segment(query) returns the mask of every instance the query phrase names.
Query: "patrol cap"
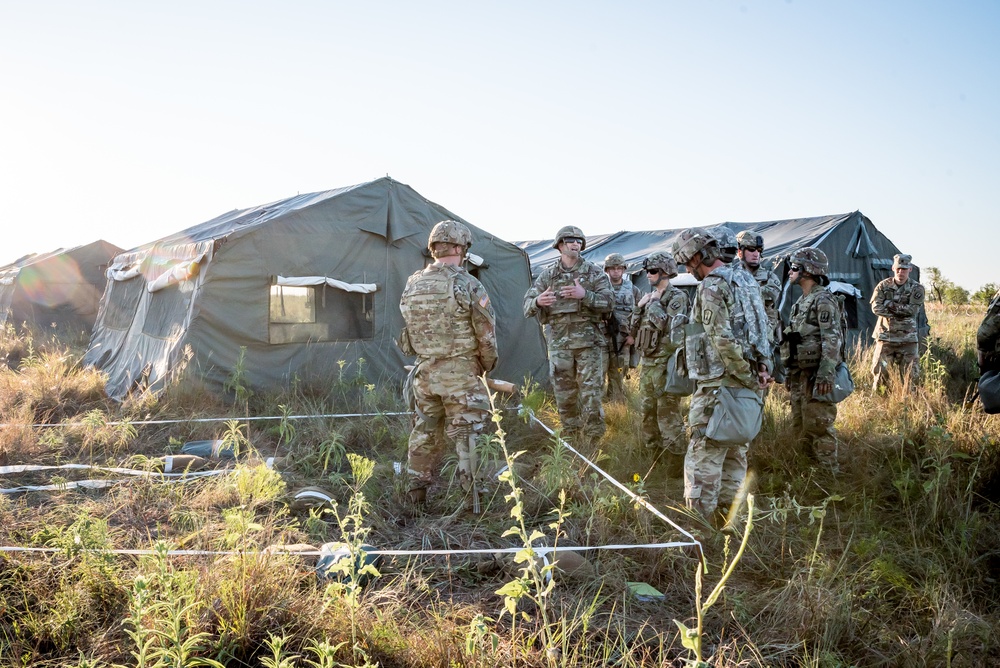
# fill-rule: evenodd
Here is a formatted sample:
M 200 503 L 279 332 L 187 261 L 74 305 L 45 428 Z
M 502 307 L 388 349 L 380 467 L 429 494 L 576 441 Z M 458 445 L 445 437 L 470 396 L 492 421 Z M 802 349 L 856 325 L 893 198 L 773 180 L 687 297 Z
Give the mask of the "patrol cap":
M 892 268 L 895 270 L 900 268 L 907 269 L 912 269 L 912 256 L 908 254 L 895 254 L 894 256 Z

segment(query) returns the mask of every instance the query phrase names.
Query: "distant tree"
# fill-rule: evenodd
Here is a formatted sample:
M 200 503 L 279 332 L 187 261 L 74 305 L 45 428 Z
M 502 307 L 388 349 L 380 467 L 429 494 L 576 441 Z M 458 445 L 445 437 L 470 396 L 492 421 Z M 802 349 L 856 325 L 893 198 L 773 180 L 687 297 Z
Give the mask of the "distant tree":
M 944 289 L 944 303 L 954 305 L 964 305 L 969 303 L 970 295 L 969 291 L 963 287 L 951 283 L 948 287 Z
M 974 303 L 988 304 L 996 292 L 1000 289 L 1000 285 L 991 282 L 984 285 L 971 295 L 970 299 Z
M 948 279 L 944 277 L 940 269 L 936 267 L 927 267 L 923 275 L 923 283 L 931 292 L 935 301 L 942 303 L 945 301 L 945 295 L 948 289 L 954 287 L 954 283 Z

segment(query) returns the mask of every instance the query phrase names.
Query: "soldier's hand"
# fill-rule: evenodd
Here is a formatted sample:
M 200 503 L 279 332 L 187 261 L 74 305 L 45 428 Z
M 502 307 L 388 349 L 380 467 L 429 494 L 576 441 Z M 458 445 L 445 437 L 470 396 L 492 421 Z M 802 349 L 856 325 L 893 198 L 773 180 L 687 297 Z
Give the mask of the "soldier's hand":
M 817 394 L 822 395 L 828 394 L 832 391 L 833 387 L 833 383 L 829 381 L 817 381 L 815 385 Z
M 628 335 L 625 340 L 625 345 L 630 346 L 634 344 L 634 337 L 630 335 Z
M 775 382 L 773 377 L 769 373 L 766 369 L 758 371 L 758 383 L 761 389 L 765 389 L 770 385 Z
M 580 285 L 578 277 L 574 282 L 574 286 L 565 286 L 560 290 L 560 294 L 563 298 L 582 299 L 586 296 L 586 289 Z
M 557 301 L 557 297 L 551 286 L 536 297 L 536 304 L 541 307 L 547 307 L 552 305 Z

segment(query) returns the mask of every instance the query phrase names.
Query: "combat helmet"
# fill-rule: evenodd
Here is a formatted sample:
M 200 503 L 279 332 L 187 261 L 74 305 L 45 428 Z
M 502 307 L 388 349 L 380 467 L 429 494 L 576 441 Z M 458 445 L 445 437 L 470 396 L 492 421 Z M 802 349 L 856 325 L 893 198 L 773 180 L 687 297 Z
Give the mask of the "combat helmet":
M 763 250 L 764 244 L 762 236 L 747 230 L 743 230 L 736 237 L 737 244 L 740 249 L 747 248 L 759 249 Z
M 811 247 L 806 247 L 795 251 L 789 258 L 789 263 L 801 265 L 805 272 L 815 277 L 821 284 L 826 285 L 829 283 L 828 273 L 829 263 L 827 256 L 822 250 Z
M 429 251 L 434 249 L 432 247 L 434 243 L 445 243 L 461 245 L 468 249 L 472 244 L 472 238 L 471 233 L 467 226 L 457 221 L 451 220 L 445 220 L 436 224 L 429 235 L 427 246 Z
M 704 261 L 710 261 L 720 257 L 721 253 L 717 240 L 702 227 L 694 227 L 683 230 L 673 243 L 671 250 L 677 265 L 686 264 L 700 251 Z
M 571 225 L 567 225 L 559 229 L 551 248 L 558 249 L 559 242 L 561 242 L 567 237 L 576 237 L 582 239 L 581 250 L 582 251 L 586 249 L 586 237 L 580 228 Z
M 733 262 L 737 256 L 738 244 L 736 235 L 727 227 L 722 227 L 713 235 L 717 238 L 720 251 L 720 259 L 727 264 Z
M 603 267 L 606 270 L 611 267 L 619 267 L 617 266 L 625 267 L 627 264 L 623 255 L 619 253 L 611 253 L 605 258 Z
M 669 254 L 662 252 L 654 252 L 643 261 L 643 268 L 647 270 L 651 268 L 656 268 L 663 272 L 669 278 L 674 278 L 678 274 L 676 261 Z

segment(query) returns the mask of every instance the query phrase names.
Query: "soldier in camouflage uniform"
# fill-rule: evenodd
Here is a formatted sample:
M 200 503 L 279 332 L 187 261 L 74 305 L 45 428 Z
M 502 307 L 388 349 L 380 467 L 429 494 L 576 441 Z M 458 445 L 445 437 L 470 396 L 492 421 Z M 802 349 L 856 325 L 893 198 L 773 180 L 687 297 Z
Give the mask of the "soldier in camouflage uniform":
M 417 356 L 412 385 L 416 408 L 416 420 L 408 442 L 409 497 L 416 504 L 425 504 L 426 494 L 448 445 L 454 447 L 458 456 L 458 472 L 463 489 L 471 493 L 477 469 L 475 447 L 489 410 L 488 395 L 480 377 L 494 368 L 497 362 L 494 313 L 485 287 L 462 266 L 466 252 L 471 245 L 471 232 L 461 223 L 449 220 L 436 224 L 429 237 L 428 247 L 435 261 L 409 277 L 399 304 L 405 324 L 398 343 L 404 354 Z
M 767 335 L 767 319 L 756 283 L 744 284 L 734 274 L 749 274 L 722 261 L 720 248 L 714 238 L 701 228 L 691 228 L 681 233 L 672 248 L 675 260 L 700 280 L 691 313 L 691 324 L 686 327 L 686 353 L 689 375 L 696 383 L 688 419 L 691 436 L 684 463 L 685 497 L 688 507 L 717 522 L 721 519 L 714 513 L 720 504 L 728 505 L 737 499 L 746 478 L 748 444 L 729 446 L 707 438 L 706 431 L 709 419 L 719 403 L 718 388 L 741 386 L 761 391 L 770 383 L 770 341 Z
M 895 254 L 892 267 L 895 275 L 882 281 L 875 288 L 871 300 L 872 311 L 878 318 L 873 335 L 875 342 L 873 354 L 873 390 L 877 391 L 886 381 L 886 372 L 890 364 L 896 364 L 911 378 L 915 380 L 918 374 L 919 344 L 917 317 L 924 305 L 924 287 L 909 277 L 912 266 L 912 256 L 904 254 Z
M 981 373 L 992 370 L 1000 370 L 1000 289 L 992 298 L 983 321 L 977 331 L 977 359 Z
M 680 397 L 665 393 L 668 360 L 683 342 L 683 325 L 687 322 L 688 300 L 684 292 L 670 284 L 670 279 L 677 276 L 677 265 L 673 258 L 664 253 L 657 252 L 650 255 L 643 263 L 652 291 L 641 298 L 635 306 L 630 319 L 630 331 L 642 356 L 639 382 L 640 386 L 643 441 L 646 447 L 667 449 L 667 474 L 672 477 L 680 476 L 687 447 L 684 431 L 684 420 L 680 411 Z
M 626 263 L 624 257 L 618 253 L 612 253 L 607 256 L 604 262 L 604 271 L 608 275 L 614 295 L 615 304 L 607 327 L 608 343 L 607 354 L 605 358 L 605 374 L 607 378 L 606 397 L 614 399 L 624 399 L 625 395 L 624 381 L 628 374 L 628 370 L 637 366 L 638 355 L 633 346 L 634 342 L 629 330 L 629 318 L 636 303 L 640 298 L 640 290 L 625 278 Z
M 801 448 L 827 470 L 835 473 L 839 471 L 837 437 L 833 426 L 837 415 L 836 403 L 818 401 L 813 398 L 813 389 L 820 395 L 830 392 L 834 383 L 836 366 L 842 361 L 843 335 L 841 312 L 838 300 L 828 289 L 828 259 L 823 251 L 813 248 L 802 248 L 791 255 L 789 277 L 791 283 L 799 285 L 803 294 L 791 308 L 789 325 L 785 331 L 782 353 L 785 360 L 793 426 Z
M 780 345 L 781 340 L 782 324 L 779 308 L 781 296 L 781 281 L 775 272 L 761 265 L 762 253 L 764 249 L 763 237 L 745 229 L 737 235 L 738 254 L 743 266 L 754 278 L 760 287 L 762 298 L 770 327 L 769 334 L 772 340 L 773 349 Z M 775 358 L 775 376 L 778 381 L 783 372 L 778 366 L 779 358 Z
M 525 295 L 523 306 L 525 317 L 537 317 L 546 328 L 549 365 L 556 402 L 565 435 L 572 437 L 580 434 L 593 439 L 601 438 L 605 430 L 602 402 L 603 388 L 603 358 L 607 343 L 603 330 L 605 317 L 613 309 L 614 297 L 609 278 L 598 266 L 583 259 L 581 252 L 586 248 L 586 240 L 581 230 L 574 226 L 565 226 L 559 230 L 553 245 L 561 254 L 553 265 L 545 268 Z

